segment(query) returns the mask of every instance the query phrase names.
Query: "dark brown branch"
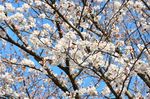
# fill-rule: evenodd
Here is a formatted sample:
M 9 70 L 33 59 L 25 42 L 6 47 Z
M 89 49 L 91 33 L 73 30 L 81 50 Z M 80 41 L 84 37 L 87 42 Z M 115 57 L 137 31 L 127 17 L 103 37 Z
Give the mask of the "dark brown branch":
M 29 92 L 27 88 L 25 88 L 27 94 L 29 98 L 30 99 L 31 99 L 30 93 Z M 26 85 L 25 80 L 23 80 L 23 83 L 25 87 Z
M 144 81 L 146 85 L 150 88 L 150 79 L 148 74 L 144 73 L 137 72 L 137 75 Z
M 107 1 L 102 8 L 96 15 L 99 15 L 101 12 L 102 14 L 102 12 L 105 8 L 109 2 L 111 0 L 107 0 Z
M 129 91 L 126 91 L 125 93 L 128 97 L 130 99 L 134 99 L 134 98 Z
M 47 72 L 49 76 L 49 77 L 55 84 L 56 85 L 63 91 L 65 92 L 69 92 L 69 91 L 66 86 L 62 86 L 64 85 L 59 81 L 57 77 L 53 76 L 55 75 L 51 73 L 53 72 L 50 72 L 50 70 L 48 68 L 44 70 L 48 71 Z
M 148 4 L 143 0 L 141 0 L 148 9 L 149 11 L 150 9 L 150 8 Z
M 72 29 L 76 31 L 82 40 L 84 40 L 84 38 L 79 30 L 72 25 L 62 14 L 58 11 L 56 7 L 54 7 L 50 2 L 49 4 L 48 0 L 46 0 L 47 4 L 53 9 L 55 10 L 55 11 L 59 16 L 59 17 L 63 19 L 63 21 L 67 23 Z
M 21 34 L 17 28 L 16 28 L 14 24 L 11 24 L 11 27 L 5 20 L 5 22 L 10 29 L 14 32 L 23 44 L 27 47 L 28 46 L 23 40 L 21 36 Z
M 58 30 L 59 36 L 59 38 L 62 38 L 63 36 L 63 34 L 60 27 L 60 23 L 58 21 L 54 21 L 56 22 L 56 26 Z
M 116 97 L 116 99 L 120 99 L 110 83 L 110 80 L 106 78 L 105 75 L 103 74 L 103 72 L 100 71 L 100 74 L 97 71 L 93 69 L 92 70 L 96 75 L 98 75 L 100 78 L 103 79 L 104 82 L 106 83 L 107 86 L 107 85 L 111 92 L 114 94 L 115 97 Z M 101 74 L 101 75 L 100 75 Z

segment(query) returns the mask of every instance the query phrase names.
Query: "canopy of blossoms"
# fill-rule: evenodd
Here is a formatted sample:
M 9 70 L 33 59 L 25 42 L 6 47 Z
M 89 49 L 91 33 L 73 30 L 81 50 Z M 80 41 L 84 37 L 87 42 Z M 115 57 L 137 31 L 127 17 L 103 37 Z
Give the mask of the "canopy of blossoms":
M 0 96 L 5 97 L 10 97 L 32 99 L 62 98 L 65 99 L 89 99 L 93 98 L 97 99 L 102 98 L 130 99 L 139 98 L 146 98 L 150 97 L 150 4 L 149 0 L 1 0 L 0 3 Z

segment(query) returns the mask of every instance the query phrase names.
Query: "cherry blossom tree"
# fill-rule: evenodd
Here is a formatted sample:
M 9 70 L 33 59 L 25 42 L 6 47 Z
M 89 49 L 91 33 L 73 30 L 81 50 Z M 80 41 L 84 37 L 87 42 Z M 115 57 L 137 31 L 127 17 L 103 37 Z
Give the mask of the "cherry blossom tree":
M 150 4 L 149 0 L 0 0 L 0 75 L 0 94 L 1 98 L 5 98 L 38 99 L 89 99 L 108 99 L 112 98 L 119 99 L 137 99 L 150 98 Z

